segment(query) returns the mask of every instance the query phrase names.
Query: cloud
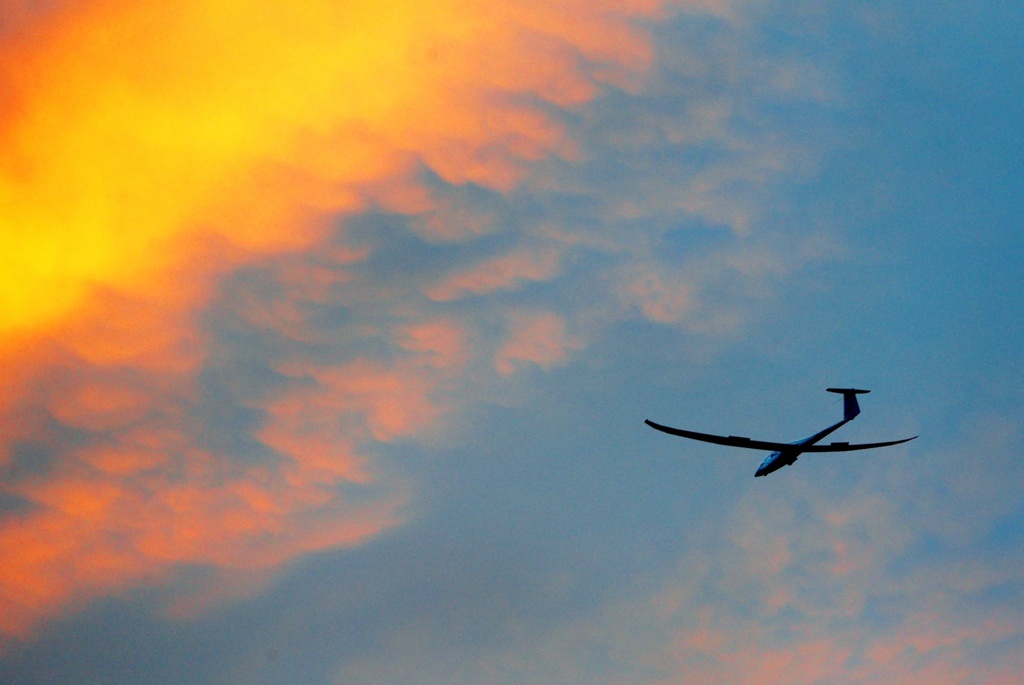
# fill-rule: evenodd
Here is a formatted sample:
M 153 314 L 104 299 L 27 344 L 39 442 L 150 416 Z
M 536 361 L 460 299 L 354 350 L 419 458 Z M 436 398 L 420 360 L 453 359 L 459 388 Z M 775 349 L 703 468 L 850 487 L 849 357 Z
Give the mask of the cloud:
M 678 323 L 692 309 L 693 289 L 686 281 L 683 273 L 672 274 L 650 269 L 636 269 L 636 272 L 626 279 L 624 298 L 637 304 L 646 318 L 659 323 Z
M 940 483 L 918 487 L 910 498 L 905 483 L 891 480 L 911 454 L 892 454 L 889 461 L 835 478 L 819 478 L 794 470 L 766 491 L 759 483 L 690 502 L 695 511 L 711 508 L 713 515 L 680 517 L 692 524 L 665 536 L 673 542 L 666 566 L 639 559 L 635 571 L 616 576 L 593 597 L 587 597 L 592 570 L 578 571 L 578 558 L 612 564 L 640 549 L 662 548 L 652 543 L 634 548 L 622 541 L 646 536 L 666 511 L 637 514 L 604 551 L 594 529 L 572 529 L 584 539 L 565 566 L 537 561 L 518 566 L 508 560 L 489 570 L 482 598 L 466 592 L 467 586 L 439 590 L 438 604 L 459 596 L 457 616 L 436 610 L 389 622 L 375 648 L 340 663 L 335 682 L 397 682 L 407 672 L 416 672 L 424 682 L 505 682 L 518 679 L 560 684 L 633 682 L 642 685 L 685 683 L 887 683 L 892 682 L 1009 683 L 1024 673 L 1020 555 L 1010 540 L 1003 560 L 993 562 L 990 541 L 1007 527 L 1008 512 L 1000 506 L 988 511 L 984 502 L 1002 499 L 1014 488 L 1015 478 L 949 506 L 952 511 L 983 511 L 971 524 L 973 541 L 963 540 L 957 530 L 931 527 L 913 500 L 960 482 L 960 473 L 940 468 Z M 1016 468 L 1005 443 L 988 453 L 1005 476 Z M 609 522 L 621 519 L 624 512 L 605 502 Z M 973 450 L 965 446 L 947 459 L 962 462 Z M 631 487 L 622 472 L 614 472 L 617 489 Z M 559 534 L 551 543 L 560 549 L 574 544 Z M 457 569 L 480 557 L 471 553 L 454 564 Z M 562 497 L 558 505 L 573 509 L 582 503 Z M 477 627 L 470 638 L 462 633 L 463 621 Z M 687 501 L 707 482 L 679 494 Z M 595 468 L 601 464 L 599 452 L 589 455 Z M 559 530 L 558 515 L 545 523 Z M 965 443 L 981 436 L 964 434 Z
M 691 334 L 739 331 L 778 280 L 839 250 L 813 230 L 786 237 L 770 228 L 782 210 L 768 199 L 779 185 L 813 172 L 819 150 L 757 108 L 828 105 L 822 72 L 750 54 L 762 41 L 736 20 L 741 3 L 674 3 L 702 19 L 673 21 L 670 36 L 654 51 L 632 20 L 665 18 L 656 2 L 379 3 L 175 3 L 151 7 L 124 2 L 59 5 L 8 32 L 0 59 L 5 94 L 0 171 L 8 281 L 0 282 L 0 418 L 4 423 L 0 533 L 0 634 L 22 637 L 95 598 L 161 585 L 168 614 L 184 618 L 265 587 L 284 567 L 314 552 L 355 547 L 409 521 L 426 503 L 391 455 L 445 433 L 466 405 L 510 396 L 527 372 L 569 365 L 590 342 L 642 320 Z M 311 602 L 333 629 L 371 626 L 356 646 L 343 634 L 337 681 L 504 682 L 518 678 L 551 683 L 806 682 L 1018 682 L 1021 673 L 1020 564 L 1012 549 L 995 565 L 971 541 L 999 538 L 1000 522 L 1019 515 L 1008 468 L 964 472 L 982 435 L 998 435 L 984 453 L 1012 455 L 1020 437 L 1014 421 L 995 416 L 961 446 L 934 455 L 934 470 L 891 470 L 829 486 L 800 477 L 686 528 L 643 574 L 618 576 L 590 595 L 578 566 L 593 567 L 592 531 L 569 518 L 543 523 L 580 546 L 567 570 L 502 556 L 487 576 L 450 551 L 455 525 L 423 537 L 465 574 L 428 601 L 421 584 L 396 599 L 390 582 L 409 559 L 403 547 L 381 579 L 329 580 L 336 597 L 359 596 L 359 609 L 340 617 Z M 623 506 L 608 517 L 632 539 L 649 535 L 638 510 Z M 599 473 L 599 449 L 584 467 L 562 472 Z M 464 473 L 431 476 L 462 484 Z
M 710 222 L 739 237 L 751 234 L 768 177 L 796 166 L 781 144 L 738 135 L 743 112 L 695 88 L 682 126 L 673 125 L 678 103 L 654 67 L 655 52 L 639 24 L 679 10 L 735 21 L 734 3 L 561 2 L 309 2 L 293 7 L 274 2 L 174 0 L 155 7 L 122 1 L 55 4 L 4 33 L 0 65 L 4 93 L 0 154 L 0 274 L 0 419 L 12 427 L 0 448 L 4 493 L 14 502 L 0 523 L 0 553 L 17 560 L 0 571 L 5 635 L 26 636 L 45 619 L 133 585 L 167 583 L 188 568 L 214 569 L 209 586 L 175 602 L 175 612 L 231 592 L 227 577 L 240 570 L 263 577 L 312 551 L 357 545 L 408 519 L 413 494 L 401 475 L 376 457 L 385 447 L 430 439 L 451 427 L 452 415 L 481 398 L 504 397 L 523 369 L 565 366 L 590 341 L 633 313 L 659 323 L 717 330 L 737 327 L 736 302 L 707 302 L 723 264 L 753 288 L 802 261 L 749 249 L 679 263 L 665 236 Z M 699 147 L 708 168 L 651 164 L 650 147 L 665 143 L 674 154 Z M 652 106 L 662 114 L 652 121 L 634 110 Z
M 495 367 L 500 375 L 507 376 L 512 375 L 523 362 L 529 362 L 545 369 L 566 363 L 569 353 L 573 350 L 581 347 L 582 343 L 578 338 L 569 334 L 564 319 L 551 312 L 523 313 L 512 316 L 510 320 L 510 330 L 507 340 L 498 351 L 495 360 Z
M 514 289 L 521 286 L 522 282 L 551 280 L 558 272 L 558 255 L 553 250 L 537 251 L 523 249 L 501 256 L 485 260 L 478 264 L 448 275 L 442 282 L 428 288 L 426 293 L 432 300 L 449 301 L 472 295 L 488 294 L 497 291 Z
M 602 618 L 588 617 L 582 623 L 603 625 L 587 639 L 620 648 L 632 662 L 624 669 L 634 673 L 639 665 L 653 674 L 639 682 L 660 683 L 692 682 L 873 683 L 918 681 L 1000 683 L 1019 676 L 1024 665 L 1015 654 L 1024 639 L 1024 626 L 1018 616 L 1021 575 L 1013 562 L 998 571 L 981 559 L 983 539 L 1000 525 L 1000 514 L 988 514 L 971 524 L 975 545 L 964 550 L 955 529 L 938 534 L 915 504 L 903 485 L 881 486 L 871 476 L 846 482 L 855 486 L 845 491 L 799 479 L 769 493 L 750 493 L 720 525 L 708 519 L 704 533 L 689 536 L 676 566 L 659 587 L 605 608 Z M 1001 486 L 948 508 L 969 512 L 1000 496 Z M 945 549 L 955 560 L 921 557 L 922 546 Z M 580 644 L 564 645 L 565 653 L 582 653 Z
M 4 234 L 10 276 L 3 281 L 4 330 L 18 330 L 56 320 L 80 301 L 89 282 L 136 288 L 152 273 L 175 264 L 166 247 L 177 236 L 206 230 L 253 251 L 308 245 L 310 226 L 322 213 L 350 208 L 359 201 L 353 187 L 403 171 L 417 159 L 450 182 L 509 189 L 523 173 L 523 163 L 566 151 L 564 130 L 538 108 L 517 100 L 535 96 L 565 107 L 592 98 L 600 78 L 646 66 L 646 42 L 620 18 L 647 8 L 624 5 L 618 15 L 599 10 L 579 11 L 579 3 L 517 3 L 498 11 L 451 0 L 426 9 L 409 2 L 335 4 L 317 1 L 286 12 L 270 1 L 255 7 L 226 1 L 214 4 L 180 0 L 144 10 L 134 3 L 77 4 L 53 16 L 52 23 L 11 39 L 2 74 L 20 104 L 4 130 L 8 224 L 32 229 Z M 588 73 L 590 63 L 601 65 L 608 73 Z M 44 302 L 32 301 L 36 292 L 51 293 Z
M 176 354 L 181 342 L 155 351 L 144 344 L 143 364 L 135 364 L 139 350 L 107 357 L 100 352 L 116 345 L 123 326 L 109 318 L 101 326 L 108 334 L 90 330 L 87 358 L 69 354 L 73 348 L 61 348 L 62 359 L 35 370 L 40 382 L 31 397 L 19 398 L 39 429 L 22 434 L 9 448 L 4 490 L 24 504 L 4 518 L 0 538 L 6 561 L 0 573 L 0 595 L 5 606 L 3 632 L 23 635 L 41 618 L 80 604 L 97 593 L 121 593 L 127 585 L 161 583 L 176 567 L 199 564 L 229 569 L 255 569 L 278 566 L 296 554 L 330 547 L 353 545 L 400 521 L 404 494 L 370 474 L 352 440 L 319 445 L 324 449 L 268 451 L 253 440 L 248 445 L 259 457 L 217 448 L 210 436 L 223 430 L 201 393 L 202 365 L 184 365 Z M 346 483 L 365 491 L 364 498 L 350 498 L 344 490 Z M 149 311 L 156 323 L 172 327 L 168 319 Z M 141 307 L 127 307 L 129 316 Z
M 3 443 L 4 491 L 16 504 L 0 524 L 2 634 L 25 636 L 45 618 L 134 584 L 164 582 L 181 568 L 272 569 L 310 551 L 355 545 L 402 521 L 408 495 L 400 479 L 373 466 L 376 445 L 427 436 L 450 409 L 443 393 L 474 359 L 493 358 L 501 374 L 526 361 L 548 369 L 579 344 L 555 313 L 516 316 L 502 346 L 473 349 L 473 327 L 444 312 L 411 315 L 423 291 L 440 303 L 502 291 L 558 275 L 558 254 L 518 249 L 401 292 L 378 287 L 365 268 L 378 255 L 348 235 L 346 219 L 381 207 L 408 216 L 430 240 L 468 240 L 493 230 L 487 211 L 475 214 L 426 187 L 425 175 L 448 188 L 471 186 L 508 194 L 541 159 L 579 157 L 556 110 L 579 107 L 610 85 L 625 87 L 652 62 L 648 41 L 630 20 L 658 13 L 659 3 L 514 2 L 510 4 L 312 1 L 300 5 L 175 0 L 157 6 L 128 2 L 52 4 L 48 11 L 7 24 L 0 56 L 4 92 L 0 178 L 2 261 L 0 328 L 3 369 L 3 421 L 16 426 Z M 351 328 L 342 322 L 361 291 L 367 298 Z

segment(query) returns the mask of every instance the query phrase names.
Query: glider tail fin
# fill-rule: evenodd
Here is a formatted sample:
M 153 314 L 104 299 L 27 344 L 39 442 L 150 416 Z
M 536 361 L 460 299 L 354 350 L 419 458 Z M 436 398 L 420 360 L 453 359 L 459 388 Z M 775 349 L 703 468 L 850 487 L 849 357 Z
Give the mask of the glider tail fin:
M 860 410 L 856 395 L 870 392 L 869 390 L 850 388 L 827 388 L 828 392 L 838 393 L 843 395 L 844 403 L 844 420 L 849 421 L 856 417 L 860 412 Z

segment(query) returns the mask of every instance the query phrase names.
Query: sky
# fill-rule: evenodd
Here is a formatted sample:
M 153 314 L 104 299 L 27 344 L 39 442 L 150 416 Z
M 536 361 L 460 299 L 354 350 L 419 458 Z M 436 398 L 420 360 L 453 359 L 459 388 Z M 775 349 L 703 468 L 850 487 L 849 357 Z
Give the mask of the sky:
M 995 1 L 495 0 L 257 0 L 6 0 L 0 14 L 0 683 L 670 685 L 686 683 L 1006 685 L 1024 680 L 1024 328 L 1021 200 L 1024 195 L 1024 7 Z M 860 417 L 833 437 L 857 443 L 921 437 L 886 450 L 810 455 L 766 478 L 752 478 L 764 454 L 681 440 L 646 428 L 643 419 L 697 431 L 795 441 L 841 418 L 831 386 L 869 388 Z

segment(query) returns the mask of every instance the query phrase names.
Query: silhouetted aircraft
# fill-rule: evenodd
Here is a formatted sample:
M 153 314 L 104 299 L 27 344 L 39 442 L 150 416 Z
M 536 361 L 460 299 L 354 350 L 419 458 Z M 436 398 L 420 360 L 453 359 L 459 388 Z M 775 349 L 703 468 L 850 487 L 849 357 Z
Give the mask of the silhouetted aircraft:
M 889 446 L 904 443 L 914 439 L 918 436 L 899 440 L 875 443 L 853 444 L 846 442 L 833 442 L 827 445 L 815 444 L 823 438 L 855 418 L 861 412 L 855 395 L 871 392 L 867 390 L 851 388 L 827 388 L 828 392 L 843 394 L 844 404 L 844 416 L 842 420 L 804 439 L 789 443 L 784 443 L 756 440 L 738 436 L 720 436 L 673 428 L 645 420 L 646 424 L 662 432 L 690 439 L 717 444 L 761 450 L 772 450 L 771 454 L 764 460 L 755 472 L 755 477 L 765 476 L 783 467 L 794 464 L 800 455 L 806 452 L 831 452 L 861 450 Z

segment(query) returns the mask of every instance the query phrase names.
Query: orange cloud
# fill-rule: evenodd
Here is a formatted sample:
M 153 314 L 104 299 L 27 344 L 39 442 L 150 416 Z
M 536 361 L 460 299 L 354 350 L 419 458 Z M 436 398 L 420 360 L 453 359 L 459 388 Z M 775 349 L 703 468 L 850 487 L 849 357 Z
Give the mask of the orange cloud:
M 682 274 L 666 274 L 650 269 L 630 276 L 626 288 L 625 299 L 639 306 L 645 317 L 653 321 L 667 324 L 680 322 L 693 308 L 693 287 L 683 279 Z
M 512 317 L 510 335 L 495 357 L 495 367 L 499 374 L 506 376 L 513 374 L 522 362 L 529 362 L 546 369 L 565 363 L 571 350 L 581 348 L 582 344 L 578 338 L 569 334 L 563 318 L 551 312 L 544 312 L 536 314 L 522 314 Z
M 399 344 L 404 349 L 421 355 L 424 364 L 433 367 L 458 372 L 468 360 L 469 351 L 466 331 L 453 321 L 445 320 L 432 321 L 407 325 L 400 331 Z
M 9 428 L 0 449 L 4 491 L 20 504 L 0 525 L 0 635 L 24 635 L 43 618 L 128 584 L 161 581 L 183 564 L 266 570 L 311 550 L 355 544 L 402 520 L 405 490 L 372 467 L 372 444 L 429 432 L 448 408 L 437 389 L 461 371 L 471 353 L 464 329 L 449 321 L 413 317 L 383 334 L 399 355 L 306 360 L 307 349 L 333 340 L 309 320 L 309 307 L 330 304 L 357 277 L 347 268 L 368 257 L 358 246 L 280 274 L 287 293 L 270 308 L 252 299 L 231 303 L 251 329 L 278 332 L 295 346 L 280 366 L 280 385 L 250 397 L 210 397 L 204 374 L 224 353 L 204 317 L 220 295 L 220 280 L 237 269 L 308 249 L 320 256 L 338 217 L 374 205 L 459 219 L 464 215 L 419 188 L 416 173 L 425 166 L 449 183 L 473 183 L 501 191 L 515 187 L 535 159 L 577 154 L 565 131 L 536 102 L 568 108 L 591 99 L 605 82 L 632 88 L 628 75 L 648 66 L 651 50 L 627 19 L 658 12 L 658 2 L 414 0 L 312 0 L 300 3 L 228 0 L 98 1 L 50 4 L 38 13 L 13 5 L 0 44 L 0 417 Z M 556 316 L 526 320 L 498 356 L 500 370 L 525 360 L 550 367 L 576 344 Z M 227 401 L 258 416 L 236 436 L 254 454 L 232 455 L 220 449 L 209 408 Z M 432 227 L 440 238 L 472 236 L 488 230 L 484 222 L 472 227 Z M 465 277 L 452 293 L 482 292 Z M 513 268 L 493 289 L 520 279 Z M 360 498 L 346 498 L 346 488 L 363 488 Z
M 312 0 L 296 7 L 277 2 L 175 0 L 157 5 L 118 1 L 75 4 L 12 39 L 0 49 L 0 79 L 11 94 L 2 128 L 0 240 L 5 244 L 0 283 L 0 333 L 50 325 L 79 304 L 93 284 L 159 289 L 160 274 L 191 257 L 188 235 L 209 231 L 248 250 L 264 251 L 306 245 L 321 213 L 359 206 L 358 186 L 404 170 L 417 158 L 448 180 L 508 189 L 521 176 L 524 162 L 573 151 L 561 128 L 537 109 L 516 99 L 529 94 L 568 106 L 593 97 L 599 79 L 625 82 L 624 71 L 646 65 L 650 50 L 619 14 L 653 11 L 652 2 L 620 3 L 597 9 L 579 1 L 496 3 L 450 0 L 433 3 Z
M 425 294 L 433 300 L 448 301 L 468 296 L 484 294 L 496 291 L 515 289 L 525 282 L 550 280 L 557 275 L 559 268 L 559 255 L 552 250 L 540 251 L 521 249 L 505 255 L 486 260 L 478 264 L 450 275 L 441 282 L 427 289 Z

